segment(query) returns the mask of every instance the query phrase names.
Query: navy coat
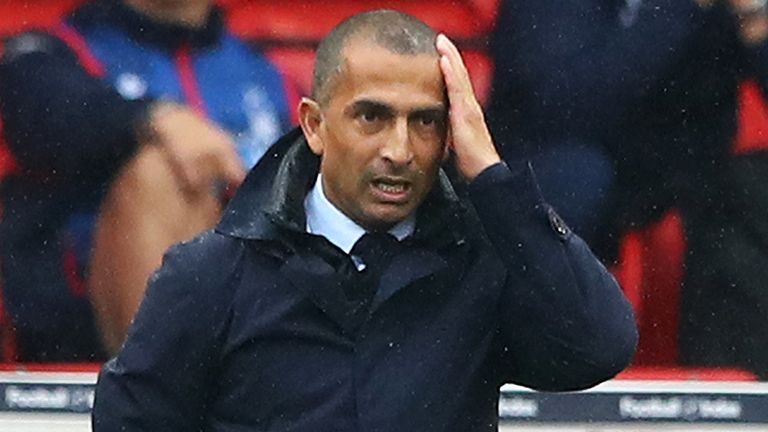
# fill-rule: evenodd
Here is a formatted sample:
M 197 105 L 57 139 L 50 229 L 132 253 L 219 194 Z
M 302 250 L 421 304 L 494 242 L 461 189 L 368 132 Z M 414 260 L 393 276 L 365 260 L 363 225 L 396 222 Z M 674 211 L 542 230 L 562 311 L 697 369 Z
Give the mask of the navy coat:
M 633 313 L 612 276 L 542 200 L 528 166 L 494 165 L 468 186 L 469 201 L 460 201 L 443 175 L 420 208 L 415 232 L 384 273 L 365 323 L 354 328 L 342 288 L 349 280 L 351 259 L 325 239 L 306 233 L 302 200 L 316 178 L 318 162 L 297 130 L 283 138 L 249 175 L 216 229 L 171 250 L 154 276 L 121 354 L 104 366 L 99 378 L 93 415 L 94 431 L 422 431 L 496 431 L 499 387 L 509 382 L 544 390 L 584 389 L 613 376 L 630 362 L 637 339 Z

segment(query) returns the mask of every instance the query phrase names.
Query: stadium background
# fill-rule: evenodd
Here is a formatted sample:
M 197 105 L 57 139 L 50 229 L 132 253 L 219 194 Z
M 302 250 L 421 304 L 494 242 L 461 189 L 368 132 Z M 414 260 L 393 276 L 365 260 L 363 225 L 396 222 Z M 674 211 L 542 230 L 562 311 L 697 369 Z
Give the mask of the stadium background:
M 751 374 L 740 370 L 688 369 L 677 366 L 677 312 L 685 242 L 678 214 L 672 211 L 658 223 L 627 233 L 622 242 L 619 265 L 613 270 L 635 308 L 641 333 L 640 347 L 633 366 L 618 379 L 585 393 L 559 395 L 537 394 L 513 387 L 506 388 L 500 404 L 503 431 L 651 431 L 711 431 L 768 430 L 768 383 L 757 383 Z M 320 38 L 340 20 L 357 12 L 373 8 L 387 7 L 411 13 L 452 38 L 460 45 L 481 103 L 488 100 L 494 64 L 487 51 L 488 34 L 493 30 L 499 0 L 219 0 L 228 11 L 230 28 L 258 46 L 293 79 L 303 94 L 309 93 L 314 49 Z M 88 415 L 98 365 L 27 365 L 14 362 L 13 333 L 7 317 L 0 309 L 0 385 L 0 431 L 89 431 Z M 0 38 L 30 28 L 49 26 L 83 0 L 0 0 Z M 753 84 L 742 85 L 738 142 L 745 147 L 765 146 L 763 137 L 768 129 L 768 109 Z M 0 181 L 13 162 L 0 144 Z

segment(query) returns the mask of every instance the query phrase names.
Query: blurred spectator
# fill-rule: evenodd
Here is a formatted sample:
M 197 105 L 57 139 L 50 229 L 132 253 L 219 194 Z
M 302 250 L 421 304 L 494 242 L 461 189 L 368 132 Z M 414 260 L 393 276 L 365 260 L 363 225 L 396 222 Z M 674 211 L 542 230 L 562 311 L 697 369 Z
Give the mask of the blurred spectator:
M 0 73 L 0 103 L 5 139 L 19 167 L 0 184 L 4 213 L 0 227 L 0 246 L 5 302 L 16 329 L 20 359 L 27 361 L 95 360 L 103 357 L 88 296 L 90 292 L 107 349 L 117 349 L 142 295 L 148 274 L 158 265 L 165 248 L 210 226 L 217 219 L 221 200 L 288 125 L 290 108 L 281 75 L 262 56 L 249 50 L 224 28 L 222 13 L 207 0 L 103 0 L 85 4 L 53 31 L 22 33 L 5 44 Z
M 532 158 L 545 195 L 572 226 L 605 257 L 610 257 L 615 235 L 605 221 L 618 218 L 612 212 L 617 208 L 625 209 L 627 197 L 647 207 L 661 206 L 637 200 L 639 191 L 653 190 L 652 196 L 655 201 L 666 188 L 658 183 L 670 179 L 650 172 L 663 168 L 647 161 L 664 153 L 663 161 L 680 159 L 666 155 L 678 153 L 687 157 L 687 146 L 660 144 L 647 147 L 646 130 L 634 121 L 639 119 L 648 124 L 645 113 L 656 114 L 650 109 L 637 112 L 649 102 L 657 102 L 656 96 L 681 84 L 668 78 L 690 63 L 696 47 L 701 46 L 707 33 L 724 14 L 721 8 L 710 8 L 707 1 L 681 0 L 585 0 L 566 2 L 531 0 L 511 0 L 503 3 L 492 44 L 496 73 L 488 115 L 497 142 L 501 143 L 503 156 L 508 160 L 526 157 Z M 631 222 L 641 222 L 661 213 L 651 208 L 633 214 Z M 705 124 L 702 132 L 716 129 L 717 124 Z M 650 143 L 666 142 L 655 137 Z M 655 133 L 656 125 L 651 125 L 651 133 Z M 629 187 L 620 191 L 616 185 Z
M 568 221 L 610 261 L 622 230 L 654 220 L 674 205 L 682 210 L 689 246 L 683 291 L 680 337 L 682 360 L 685 364 L 740 366 L 768 377 L 768 290 L 764 285 L 768 275 L 768 196 L 763 185 L 768 181 L 768 158 L 764 152 L 733 155 L 731 145 L 736 130 L 738 85 L 746 78 L 756 78 L 764 92 L 768 87 L 768 26 L 764 1 L 740 0 L 705 1 L 683 0 L 583 0 L 572 2 L 509 0 L 501 10 L 493 47 L 497 70 L 488 119 L 495 120 L 494 133 L 507 159 L 532 157 L 546 196 Z
M 763 139 L 759 146 L 746 147 L 743 142 L 735 141 L 728 156 L 713 177 L 703 179 L 705 200 L 697 200 L 684 208 L 689 249 L 685 282 L 683 286 L 680 343 L 682 360 L 685 364 L 716 366 L 737 366 L 753 371 L 762 379 L 768 379 L 768 238 L 768 196 L 765 186 L 768 182 L 768 142 Z M 746 80 L 745 90 L 756 83 L 757 101 L 766 97 L 768 88 L 768 14 L 765 1 L 731 0 L 730 4 L 735 20 L 736 50 L 739 62 L 735 68 L 740 79 Z

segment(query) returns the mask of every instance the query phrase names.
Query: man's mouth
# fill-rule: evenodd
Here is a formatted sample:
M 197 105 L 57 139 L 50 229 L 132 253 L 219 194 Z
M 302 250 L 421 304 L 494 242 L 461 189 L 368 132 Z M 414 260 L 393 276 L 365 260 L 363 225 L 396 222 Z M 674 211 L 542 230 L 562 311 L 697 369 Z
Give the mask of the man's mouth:
M 411 182 L 403 179 L 384 177 L 373 179 L 372 185 L 379 198 L 385 201 L 401 201 L 406 200 L 411 189 Z

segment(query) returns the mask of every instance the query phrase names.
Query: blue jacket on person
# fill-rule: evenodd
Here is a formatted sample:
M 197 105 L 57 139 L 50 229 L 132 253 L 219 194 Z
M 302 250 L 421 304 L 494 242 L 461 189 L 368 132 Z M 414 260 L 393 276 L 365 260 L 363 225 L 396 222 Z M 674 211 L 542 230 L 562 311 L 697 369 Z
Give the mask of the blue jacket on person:
M 122 351 L 102 368 L 97 386 L 93 414 L 93 431 L 313 431 L 317 432 L 380 431 L 496 431 L 500 385 L 514 383 L 545 391 L 580 390 L 612 377 L 629 363 L 637 341 L 634 314 L 614 279 L 573 232 L 541 198 L 532 172 L 526 164 L 497 164 L 485 170 L 467 188 L 468 199 L 459 199 L 443 173 L 418 211 L 414 234 L 406 239 L 384 272 L 363 323 L 357 325 L 344 290 L 355 270 L 351 258 L 323 237 L 307 233 L 303 202 L 317 177 L 319 162 L 297 128 L 277 143 L 247 177 L 215 229 L 170 250 L 151 282 Z
M 116 0 L 100 0 L 83 5 L 59 25 L 47 30 L 22 34 L 6 41 L 0 66 L 0 109 L 4 139 L 19 168 L 1 180 L 0 189 L 3 212 L 0 230 L 0 262 L 3 279 L 3 297 L 17 333 L 20 359 L 28 361 L 57 361 L 96 360 L 101 354 L 83 278 L 87 271 L 94 217 L 112 178 L 137 149 L 137 129 L 145 119 L 149 105 L 156 100 L 171 100 L 190 106 L 234 136 L 244 167 L 250 168 L 290 124 L 291 105 L 282 75 L 267 59 L 231 34 L 225 27 L 222 11 L 214 6 L 203 28 L 196 29 L 155 21 Z

